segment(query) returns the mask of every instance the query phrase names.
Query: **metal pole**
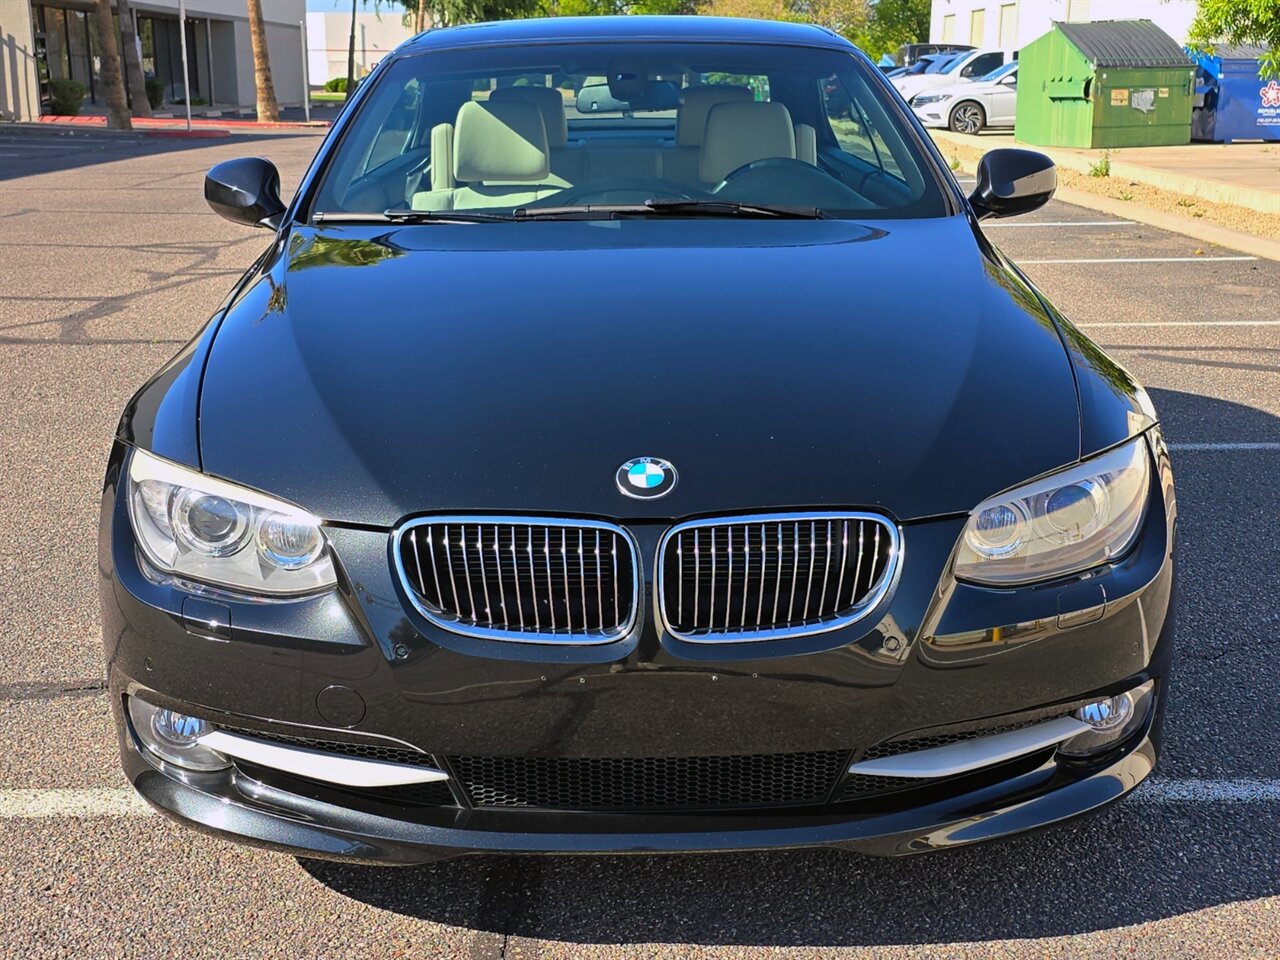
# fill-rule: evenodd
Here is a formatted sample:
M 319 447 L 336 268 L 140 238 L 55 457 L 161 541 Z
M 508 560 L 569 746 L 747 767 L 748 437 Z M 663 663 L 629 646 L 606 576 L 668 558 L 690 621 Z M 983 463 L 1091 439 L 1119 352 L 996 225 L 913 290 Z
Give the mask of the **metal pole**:
M 186 128 L 189 133 L 192 128 L 190 77 L 188 65 L 188 55 L 186 33 L 186 17 L 185 0 L 179 0 L 180 39 L 184 84 L 184 98 L 186 110 Z
M 216 93 L 212 69 L 213 59 L 212 42 L 211 19 L 205 17 L 206 31 L 206 42 L 207 70 L 209 81 L 209 101 L 211 106 L 216 103 Z
M 309 84 L 308 42 L 305 18 L 300 24 L 300 29 L 302 52 L 303 97 L 305 121 L 309 123 L 311 119 Z

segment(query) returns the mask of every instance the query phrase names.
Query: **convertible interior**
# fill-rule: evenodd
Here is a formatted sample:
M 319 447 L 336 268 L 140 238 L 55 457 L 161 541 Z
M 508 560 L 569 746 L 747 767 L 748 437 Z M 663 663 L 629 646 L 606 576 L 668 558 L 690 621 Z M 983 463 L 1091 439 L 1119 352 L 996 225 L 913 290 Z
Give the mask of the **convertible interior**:
M 349 167 L 328 178 L 327 208 L 350 212 L 415 211 L 511 211 L 522 208 L 637 204 L 653 198 L 704 199 L 858 212 L 908 209 L 920 193 L 920 170 L 900 165 L 901 144 L 880 132 L 891 125 L 866 108 L 838 74 L 743 74 L 683 70 L 675 76 L 639 67 L 609 69 L 604 77 L 517 71 L 505 76 L 415 78 L 392 92 L 400 99 L 362 106 L 382 113 L 376 134 L 338 160 Z

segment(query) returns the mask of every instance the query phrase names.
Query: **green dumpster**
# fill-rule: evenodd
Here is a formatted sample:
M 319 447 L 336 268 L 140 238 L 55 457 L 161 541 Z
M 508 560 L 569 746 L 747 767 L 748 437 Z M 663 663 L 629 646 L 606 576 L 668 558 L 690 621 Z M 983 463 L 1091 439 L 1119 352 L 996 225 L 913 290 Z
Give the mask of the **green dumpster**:
M 1055 23 L 1050 31 L 1020 50 L 1015 130 L 1016 139 L 1032 145 L 1095 148 L 1189 144 L 1196 66 L 1176 42 L 1149 20 Z

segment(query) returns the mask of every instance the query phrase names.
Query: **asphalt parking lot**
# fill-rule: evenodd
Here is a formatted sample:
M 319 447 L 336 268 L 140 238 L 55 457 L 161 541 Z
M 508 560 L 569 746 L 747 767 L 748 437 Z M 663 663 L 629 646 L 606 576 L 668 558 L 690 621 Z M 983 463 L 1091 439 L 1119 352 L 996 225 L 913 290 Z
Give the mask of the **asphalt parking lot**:
M 881 861 L 830 851 L 652 858 L 465 859 L 431 867 L 391 870 L 301 862 L 190 833 L 136 804 L 118 768 L 102 684 L 94 548 L 101 472 L 120 409 L 131 393 L 202 324 L 267 238 L 216 218 L 201 199 L 202 173 L 217 160 L 256 153 L 275 160 L 290 191 L 319 142 L 314 133 L 190 140 L 30 133 L 0 130 L 0 725 L 0 951 L 4 957 L 828 957 L 1274 957 L 1280 955 L 1280 715 L 1280 424 L 1280 265 L 1057 202 L 1027 217 L 990 226 L 989 234 L 1063 310 L 1147 384 L 1166 424 L 1179 484 L 1181 567 L 1180 644 L 1158 778 L 1100 815 L 1002 844 L 907 860 Z

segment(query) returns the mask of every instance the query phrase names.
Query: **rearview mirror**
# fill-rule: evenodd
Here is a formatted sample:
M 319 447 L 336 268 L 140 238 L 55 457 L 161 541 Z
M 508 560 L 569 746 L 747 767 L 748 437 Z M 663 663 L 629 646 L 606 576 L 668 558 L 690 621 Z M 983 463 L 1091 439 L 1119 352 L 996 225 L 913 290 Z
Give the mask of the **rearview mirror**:
M 584 86 L 577 95 L 575 107 L 578 112 L 584 114 L 596 112 L 621 112 L 630 109 L 628 102 L 614 98 L 608 86 L 604 84 Z
M 982 157 L 977 170 L 977 185 L 968 199 L 978 219 L 1012 217 L 1032 211 L 1044 205 L 1054 194 L 1057 184 L 1056 170 L 1052 160 L 1039 152 L 1014 148 L 1002 148 L 990 151 Z
M 212 167 L 205 177 L 204 196 L 210 207 L 223 218 L 238 224 L 269 227 L 274 230 L 280 226 L 285 207 L 279 196 L 280 181 L 277 169 L 270 161 L 258 156 L 225 161 Z

